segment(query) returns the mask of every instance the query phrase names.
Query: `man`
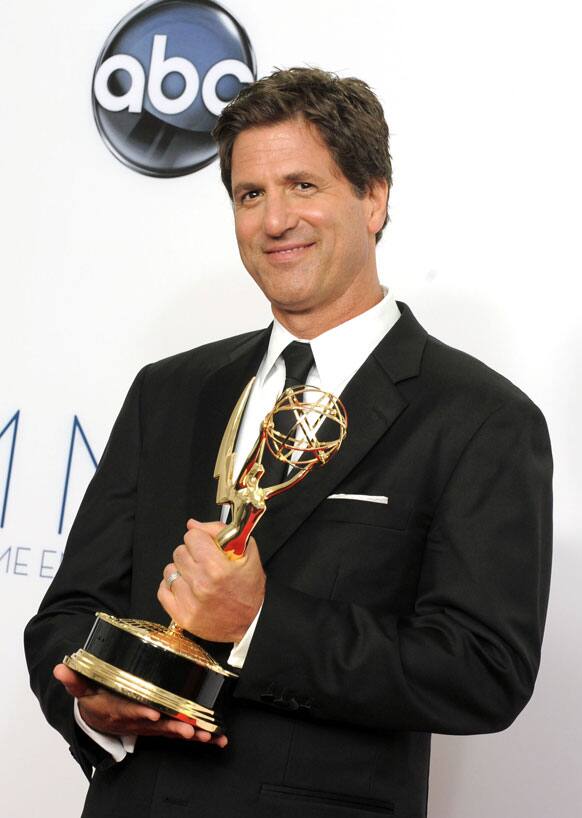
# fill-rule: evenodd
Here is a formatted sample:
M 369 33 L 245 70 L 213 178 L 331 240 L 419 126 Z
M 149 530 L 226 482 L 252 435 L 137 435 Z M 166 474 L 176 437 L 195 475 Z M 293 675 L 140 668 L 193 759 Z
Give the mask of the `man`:
M 216 128 L 223 180 L 232 200 L 241 260 L 272 305 L 274 327 L 205 346 L 144 368 L 133 384 L 72 530 L 61 569 L 25 635 L 33 687 L 50 722 L 64 735 L 84 769 L 95 768 L 83 816 L 305 816 L 425 815 L 431 731 L 460 734 L 502 730 L 512 722 L 531 695 L 537 671 L 548 591 L 551 530 L 551 455 L 543 415 L 521 391 L 482 364 L 426 335 L 408 308 L 381 290 L 374 248 L 385 224 L 391 176 L 387 127 L 378 101 L 366 85 L 309 68 L 278 72 L 246 89 L 225 110 Z M 234 403 L 251 376 L 257 376 L 237 443 L 239 464 L 295 363 L 301 357 L 305 380 L 342 396 L 349 415 L 349 434 L 338 456 L 287 494 L 273 498 L 242 563 L 229 562 L 213 543 L 217 519 L 212 472 L 221 436 Z M 240 668 L 240 677 L 226 706 L 227 736 L 216 738 L 89 685 L 57 662 L 84 642 L 96 609 L 160 622 L 164 611 L 209 644 L 211 654 Z

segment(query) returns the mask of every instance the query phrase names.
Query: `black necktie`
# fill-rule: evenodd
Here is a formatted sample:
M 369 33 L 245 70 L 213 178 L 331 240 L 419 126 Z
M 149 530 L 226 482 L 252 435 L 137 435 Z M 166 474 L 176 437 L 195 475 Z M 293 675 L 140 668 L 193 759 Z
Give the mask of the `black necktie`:
M 285 364 L 286 374 L 283 391 L 289 388 L 305 384 L 309 372 L 314 364 L 314 357 L 309 343 L 293 341 L 283 350 L 282 355 Z M 287 476 L 288 464 L 275 459 L 266 449 L 263 461 L 266 471 L 264 485 L 274 485 L 284 482 Z M 277 430 L 286 437 L 292 430 L 295 420 L 293 412 L 284 411 L 277 416 Z
M 306 384 L 307 376 L 314 364 L 314 359 L 311 347 L 309 343 L 293 341 L 282 351 L 282 356 L 285 363 L 286 375 L 284 387 L 284 392 L 287 388 Z

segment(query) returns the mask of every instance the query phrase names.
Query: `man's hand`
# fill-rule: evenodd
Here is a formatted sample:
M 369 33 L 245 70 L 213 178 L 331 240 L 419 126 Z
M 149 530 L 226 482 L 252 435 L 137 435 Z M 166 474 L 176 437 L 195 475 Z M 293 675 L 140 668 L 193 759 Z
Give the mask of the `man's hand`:
M 217 546 L 213 538 L 224 526 L 219 523 L 201 523 L 189 519 L 183 544 L 177 547 L 173 554 L 174 562 L 164 567 L 164 577 L 158 589 L 158 600 L 173 620 L 191 633 L 209 641 L 226 642 L 239 642 L 261 608 L 265 592 L 265 577 L 255 540 L 251 537 L 244 557 L 238 560 L 231 560 Z M 168 588 L 166 579 L 177 570 L 179 575 Z
M 164 716 L 154 709 L 123 698 L 113 693 L 92 685 L 82 676 L 61 663 L 54 668 L 53 673 L 56 679 L 61 682 L 69 694 L 78 700 L 79 711 L 85 723 L 94 730 L 104 734 L 120 736 L 138 735 L 159 736 L 170 738 L 179 738 L 211 743 L 223 747 L 228 743 L 227 737 L 223 735 L 213 738 L 209 732 L 197 729 L 190 725 Z

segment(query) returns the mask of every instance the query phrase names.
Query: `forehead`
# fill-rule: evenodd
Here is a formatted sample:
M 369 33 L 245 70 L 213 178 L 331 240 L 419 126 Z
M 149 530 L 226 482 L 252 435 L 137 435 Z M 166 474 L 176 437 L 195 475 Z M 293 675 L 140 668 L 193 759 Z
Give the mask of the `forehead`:
M 316 127 L 301 118 L 295 118 L 283 122 L 246 129 L 237 136 L 233 145 L 231 164 L 233 184 L 243 175 L 262 172 L 279 173 L 283 175 L 293 169 L 312 167 L 320 172 L 327 171 L 336 175 L 341 174 L 328 148 Z

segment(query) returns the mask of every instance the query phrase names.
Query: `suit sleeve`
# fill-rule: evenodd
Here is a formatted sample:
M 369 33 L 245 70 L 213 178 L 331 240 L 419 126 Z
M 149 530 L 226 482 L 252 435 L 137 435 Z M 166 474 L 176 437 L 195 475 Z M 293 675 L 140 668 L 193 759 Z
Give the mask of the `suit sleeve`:
M 145 369 L 139 373 L 130 390 L 115 424 L 102 458 L 84 497 L 69 536 L 62 563 L 36 615 L 26 627 L 24 636 L 26 656 L 33 690 L 49 723 L 62 734 L 69 744 L 71 752 L 89 777 L 92 767 L 110 758 L 109 754 L 99 747 L 78 728 L 73 717 L 73 702 L 60 683 L 53 678 L 51 669 L 67 655 L 82 647 L 93 623 L 95 611 L 104 610 L 120 616 L 126 615 L 129 605 L 134 514 L 141 446 L 140 396 Z
M 531 697 L 538 668 L 549 586 L 551 550 L 551 488 L 552 460 L 546 424 L 539 410 L 525 397 L 498 408 L 483 421 L 467 442 L 442 492 L 427 537 L 414 609 L 408 616 L 398 616 L 354 604 L 317 598 L 268 579 L 265 601 L 235 695 L 317 717 L 376 729 L 426 731 L 453 734 L 484 733 L 506 729 Z

